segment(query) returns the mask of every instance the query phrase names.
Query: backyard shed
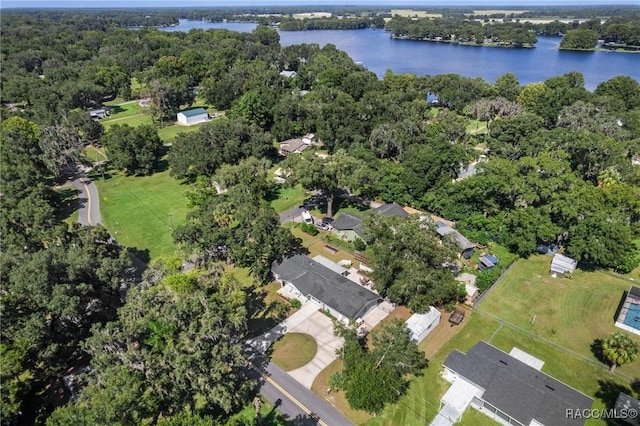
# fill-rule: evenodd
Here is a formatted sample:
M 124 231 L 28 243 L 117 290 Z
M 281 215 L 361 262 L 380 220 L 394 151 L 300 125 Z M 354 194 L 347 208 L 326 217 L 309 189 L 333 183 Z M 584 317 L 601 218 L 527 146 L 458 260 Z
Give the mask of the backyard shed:
M 414 313 L 406 322 L 406 327 L 410 330 L 411 340 L 412 340 L 419 344 L 440 322 L 441 314 L 437 309 L 432 306 L 430 306 L 428 313 L 420 314 Z
M 550 274 L 554 277 L 563 277 L 569 275 L 573 273 L 577 266 L 577 261 L 569 257 L 556 253 L 553 258 L 550 269 Z
M 206 121 L 210 118 L 207 112 L 204 108 L 195 108 L 188 110 L 182 111 L 177 114 L 177 121 L 181 124 L 186 125 L 190 125 Z

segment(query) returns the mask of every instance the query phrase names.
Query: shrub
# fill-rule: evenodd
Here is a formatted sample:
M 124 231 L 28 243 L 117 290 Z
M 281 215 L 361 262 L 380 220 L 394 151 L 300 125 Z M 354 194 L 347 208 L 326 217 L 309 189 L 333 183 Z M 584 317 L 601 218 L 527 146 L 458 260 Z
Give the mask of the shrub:
M 359 251 L 362 251 L 366 249 L 366 243 L 362 240 L 358 238 L 356 238 L 353 242 L 354 248 Z
M 304 223 L 300 223 L 299 227 L 302 231 L 312 236 L 316 236 L 319 232 L 317 228 L 313 225 Z
M 292 299 L 289 301 L 291 306 L 296 309 L 302 308 L 301 307 L 302 304 L 301 304 L 300 300 L 296 299 Z

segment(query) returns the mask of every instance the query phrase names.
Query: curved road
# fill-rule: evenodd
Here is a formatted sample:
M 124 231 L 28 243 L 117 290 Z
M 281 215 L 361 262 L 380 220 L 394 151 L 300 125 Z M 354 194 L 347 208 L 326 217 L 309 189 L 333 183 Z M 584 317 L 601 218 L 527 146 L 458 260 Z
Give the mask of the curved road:
M 81 175 L 73 180 L 72 183 L 78 191 L 79 205 L 78 214 L 78 222 L 84 226 L 95 226 L 101 223 L 98 189 L 90 178 L 84 175 Z
M 273 404 L 283 413 L 288 416 L 293 425 L 306 426 L 318 425 L 323 426 L 342 426 L 353 425 L 345 417 L 326 402 L 296 381 L 289 375 L 271 362 L 266 362 L 261 368 L 252 363 L 253 374 L 260 382 L 259 393 Z M 101 219 L 99 203 L 99 194 L 96 186 L 91 179 L 80 171 L 72 183 L 77 190 L 79 199 L 78 222 L 84 226 L 95 226 L 101 223 Z M 130 251 L 129 253 L 134 266 L 140 274 L 148 266 Z

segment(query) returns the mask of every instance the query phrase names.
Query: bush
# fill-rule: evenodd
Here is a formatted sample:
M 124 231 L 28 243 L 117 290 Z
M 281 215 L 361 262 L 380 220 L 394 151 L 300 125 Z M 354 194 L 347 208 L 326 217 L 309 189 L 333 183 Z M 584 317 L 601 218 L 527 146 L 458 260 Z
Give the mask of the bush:
M 366 249 L 366 243 L 362 240 L 358 238 L 356 238 L 353 242 L 354 248 L 359 251 L 362 251 Z
M 289 301 L 291 306 L 296 309 L 300 309 L 302 304 L 301 304 L 300 300 L 296 299 L 292 299 Z
M 491 271 L 482 271 L 478 273 L 477 277 L 476 284 L 478 288 L 481 293 L 485 291 L 493 285 L 498 278 L 499 274 L 498 270 Z
M 313 225 L 304 223 L 300 223 L 299 227 L 302 231 L 312 236 L 316 236 L 319 232 L 317 228 Z

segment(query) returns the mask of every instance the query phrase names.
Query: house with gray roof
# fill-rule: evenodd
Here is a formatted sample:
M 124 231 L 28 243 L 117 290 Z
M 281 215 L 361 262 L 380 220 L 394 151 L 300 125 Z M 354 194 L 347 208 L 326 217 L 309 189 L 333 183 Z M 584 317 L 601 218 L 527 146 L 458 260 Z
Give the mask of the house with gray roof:
M 476 245 L 471 242 L 458 231 L 442 222 L 437 221 L 439 222 L 435 222 L 436 227 L 436 231 L 442 239 L 451 238 L 456 245 L 458 246 L 459 250 L 459 254 L 462 258 L 469 259 L 473 255 L 474 249 Z
M 384 204 L 374 209 L 373 213 L 385 216 L 392 216 L 404 218 L 408 217 L 409 215 L 403 208 L 403 207 L 396 203 L 389 204 Z
M 344 240 L 349 241 L 353 241 L 358 238 L 364 241 L 365 240 L 362 227 L 362 218 L 361 216 L 349 213 L 341 213 L 336 218 L 331 225 L 332 225 L 332 232 Z
M 275 263 L 272 267 L 273 278 L 283 286 L 288 293 L 292 293 L 303 303 L 310 301 L 340 320 L 344 322 L 354 321 L 362 317 L 382 301 L 379 295 L 347 278 L 347 277 L 304 255 L 295 255 L 284 259 L 279 263 Z
M 541 426 L 576 426 L 584 424 L 584 417 L 567 415 L 567 413 L 585 412 L 590 409 L 593 403 L 592 398 L 542 372 L 542 362 L 519 350 L 509 354 L 481 340 L 465 353 L 456 350 L 449 354 L 444 363 L 443 377 L 453 384 L 442 398 L 440 417 L 445 416 L 453 422 L 457 422 L 469 405 L 504 425 Z
M 358 238 L 364 241 L 368 240 L 362 226 L 363 217 L 349 213 L 341 213 L 332 224 L 333 232 L 341 238 L 348 241 L 353 241 Z M 390 204 L 383 204 L 373 210 L 371 214 L 375 214 L 385 216 L 392 216 L 404 218 L 408 217 L 409 213 L 406 212 L 403 207 L 395 203 Z

